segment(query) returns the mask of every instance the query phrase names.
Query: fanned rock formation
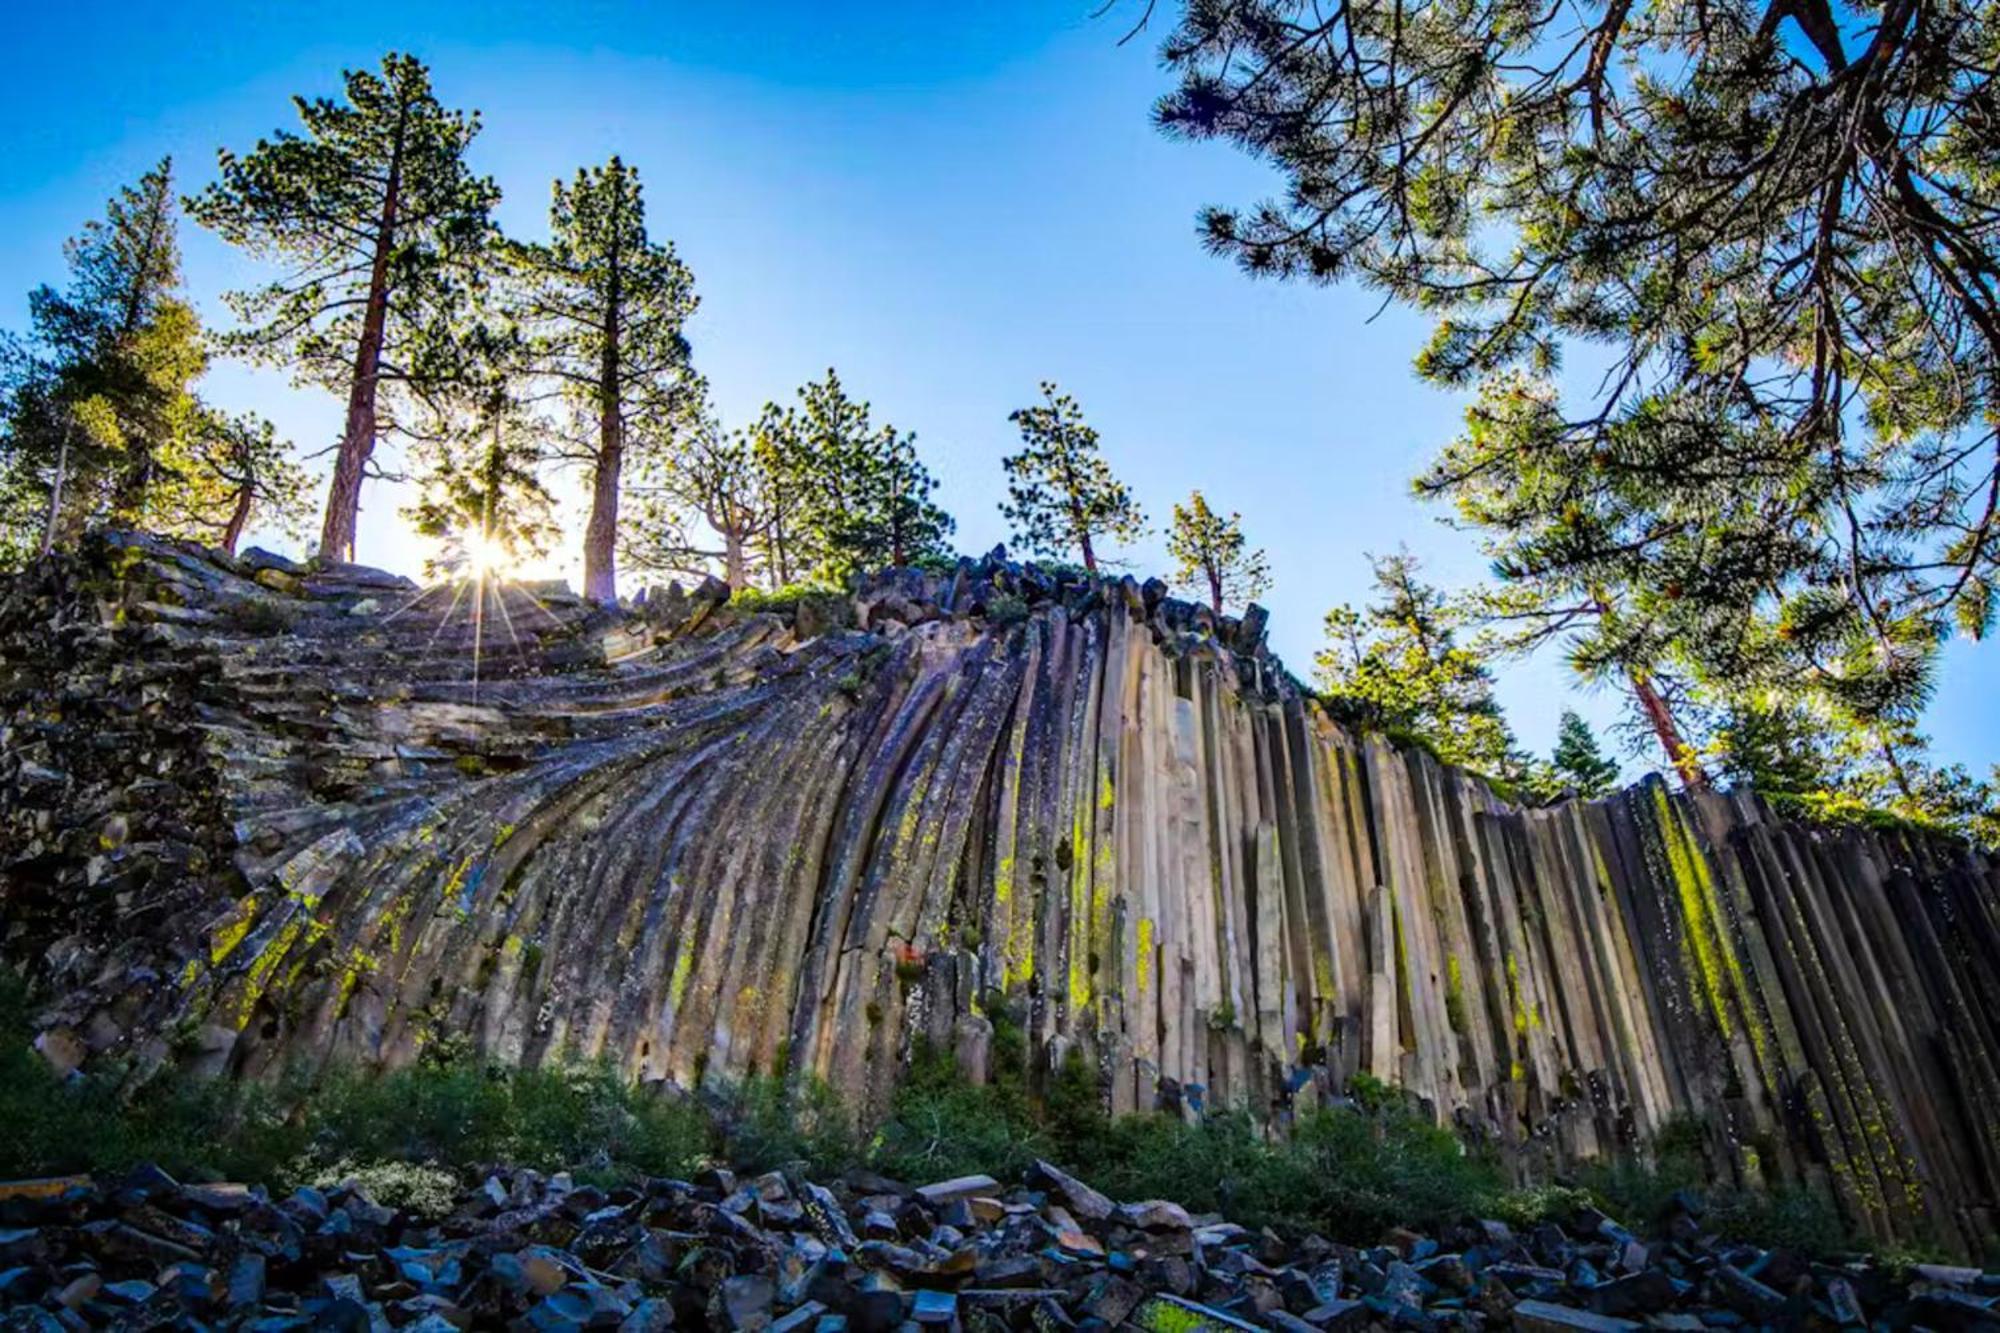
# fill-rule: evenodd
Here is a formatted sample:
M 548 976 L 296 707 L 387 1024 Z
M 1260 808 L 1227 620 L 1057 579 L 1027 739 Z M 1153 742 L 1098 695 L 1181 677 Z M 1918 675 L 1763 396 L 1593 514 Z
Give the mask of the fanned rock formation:
M 0 588 L 0 899 L 7 953 L 51 983 L 40 1046 L 58 1066 L 115 1060 L 256 1075 L 289 1061 L 403 1063 L 446 1040 L 525 1064 L 593 1058 L 682 1086 L 774 1068 L 820 1075 L 861 1105 L 879 1105 L 917 1041 L 948 1045 L 977 1078 L 996 1022 L 1021 1027 L 1042 1072 L 1076 1050 L 1098 1070 L 1109 1110 L 1245 1108 L 1273 1122 L 1368 1075 L 1404 1088 L 1532 1173 L 1579 1157 L 1637 1151 L 1678 1116 L 1699 1125 L 1717 1171 L 1745 1180 L 1818 1182 L 1872 1234 L 1971 1248 L 1994 1231 L 2000 1136 L 2000 862 L 1928 837 L 1788 824 L 1748 794 L 1684 797 L 1649 782 L 1606 801 L 1521 810 L 1472 777 L 1333 723 L 1262 649 L 1261 613 L 1219 623 L 1153 584 L 1084 580 L 988 559 L 940 576 L 905 571 L 774 614 L 732 607 L 719 583 L 606 612 L 549 588 L 419 590 L 394 576 L 111 537 L 80 557 L 44 562 Z

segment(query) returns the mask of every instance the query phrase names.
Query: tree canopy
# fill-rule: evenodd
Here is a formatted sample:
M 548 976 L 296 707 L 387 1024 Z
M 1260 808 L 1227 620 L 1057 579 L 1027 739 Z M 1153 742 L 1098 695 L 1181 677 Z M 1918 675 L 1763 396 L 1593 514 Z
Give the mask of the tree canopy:
M 1445 761 L 1496 776 L 1514 776 L 1521 767 L 1513 737 L 1494 694 L 1491 672 L 1477 649 L 1458 639 L 1465 620 L 1449 597 L 1422 579 L 1420 563 L 1405 552 L 1370 558 L 1377 600 L 1358 610 L 1348 604 L 1334 608 L 1326 617 L 1327 644 L 1315 659 L 1317 684 L 1323 698 L 1350 722 L 1424 744 Z
M 254 513 L 281 529 L 297 522 L 300 475 L 269 423 L 249 416 L 228 416 L 207 406 L 196 390 L 209 362 L 204 333 L 182 286 L 171 161 L 165 161 L 110 199 L 103 218 L 91 221 L 64 247 L 71 275 L 62 290 L 45 285 L 30 294 L 30 336 L 8 344 L 0 428 L 0 561 L 12 565 L 39 551 L 69 545 L 89 525 L 112 524 L 210 540 L 232 550 Z
M 1206 595 L 1213 612 L 1220 617 L 1226 603 L 1249 602 L 1264 594 L 1271 582 L 1267 558 L 1261 549 L 1249 550 L 1241 525 L 1241 514 L 1232 512 L 1226 518 L 1211 509 L 1201 491 L 1194 490 L 1186 504 L 1174 504 L 1168 540 L 1168 553 L 1176 562 L 1176 581 Z
M 647 230 L 646 203 L 637 170 L 614 155 L 604 166 L 579 170 L 571 182 L 555 181 L 550 212 L 550 242 L 508 246 L 508 308 L 528 334 L 529 373 L 553 381 L 571 414 L 562 457 L 587 469 L 591 498 L 583 540 L 585 596 L 602 602 L 616 597 L 616 564 L 627 451 L 667 450 L 699 411 L 699 391 L 684 329 L 698 305 L 692 274 L 669 243 L 653 240 Z
M 433 95 L 429 69 L 413 56 L 390 53 L 378 71 L 352 69 L 343 74 L 344 98 L 294 98 L 302 132 L 279 130 L 244 154 L 220 151 L 217 180 L 189 203 L 196 220 L 257 257 L 285 267 L 284 277 L 227 298 L 243 325 L 225 337 L 224 346 L 345 397 L 347 412 L 324 511 L 319 553 L 325 559 L 352 559 L 360 493 L 380 436 L 399 428 L 407 401 L 431 399 L 463 373 L 461 328 L 485 275 L 498 187 L 467 165 L 466 152 L 480 128 L 478 115 L 446 109 Z
M 1954 631 L 1983 636 L 1993 624 L 2000 523 L 2000 274 L 1991 9 L 1969 1 L 1857 7 L 1796 0 L 1729 6 L 1432 6 L 1399 0 L 1187 0 L 1162 49 L 1180 84 L 1156 108 L 1167 133 L 1230 142 L 1276 168 L 1283 190 L 1265 203 L 1209 208 L 1200 221 L 1205 242 L 1253 274 L 1365 283 L 1437 320 L 1417 367 L 1440 385 L 1477 388 L 1466 431 L 1418 481 L 1489 543 L 1511 630 L 1560 644 L 1587 676 L 1623 676 L 1637 708 L 1689 783 L 1705 781 L 1687 715 L 1695 698 L 1774 690 L 1885 737 L 1909 727 L 1930 693 L 1938 647 Z
M 1044 402 L 1015 410 L 1008 419 L 1019 429 L 1024 448 L 1003 459 L 1010 497 L 1000 505 L 1018 544 L 1030 552 L 1057 557 L 1076 555 L 1087 570 L 1097 572 L 1099 565 L 1098 543 L 1106 539 L 1119 542 L 1136 541 L 1146 530 L 1145 516 L 1127 487 L 1114 476 L 1100 452 L 1098 432 L 1086 422 L 1076 401 L 1049 381 L 1040 385 Z

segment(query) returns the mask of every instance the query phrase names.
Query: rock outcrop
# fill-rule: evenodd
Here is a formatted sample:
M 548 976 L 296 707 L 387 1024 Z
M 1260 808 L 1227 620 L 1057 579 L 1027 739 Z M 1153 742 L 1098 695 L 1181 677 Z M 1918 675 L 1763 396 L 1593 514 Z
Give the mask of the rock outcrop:
M 918 1040 L 951 1047 L 976 1078 L 997 1022 L 1022 1028 L 1042 1070 L 1077 1050 L 1099 1071 L 1110 1110 L 1242 1108 L 1275 1121 L 1368 1075 L 1404 1087 L 1532 1172 L 1575 1158 L 1636 1150 L 1678 1116 L 1697 1123 L 1722 1174 L 1821 1183 L 1869 1232 L 1967 1247 L 1994 1230 L 2000 1149 L 2000 862 L 1929 837 L 1789 824 L 1748 794 L 1689 797 L 1649 782 L 1606 801 L 1522 810 L 1473 777 L 1332 722 L 1262 649 L 1261 616 L 1219 621 L 1150 584 L 1089 580 L 988 559 L 941 575 L 903 571 L 781 611 L 745 612 L 714 585 L 607 612 L 552 588 L 420 589 L 392 576 L 112 537 L 0 587 L 0 902 L 7 952 L 51 984 L 39 1041 L 58 1067 L 111 1060 L 258 1075 L 286 1062 L 404 1063 L 441 1040 L 527 1064 L 591 1058 L 683 1085 L 779 1068 L 820 1075 L 860 1104 L 880 1103 Z

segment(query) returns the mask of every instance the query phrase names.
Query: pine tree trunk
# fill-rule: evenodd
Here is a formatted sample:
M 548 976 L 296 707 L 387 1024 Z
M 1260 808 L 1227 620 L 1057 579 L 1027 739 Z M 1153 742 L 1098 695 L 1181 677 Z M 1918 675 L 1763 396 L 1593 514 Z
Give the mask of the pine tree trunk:
M 614 332 L 608 339 L 600 371 L 599 443 L 594 471 L 592 502 L 587 522 L 584 545 L 584 597 L 604 605 L 616 600 L 615 554 L 623 441 L 621 413 L 617 394 L 618 360 Z
M 616 600 L 615 548 L 618 517 L 620 474 L 622 466 L 622 425 L 616 404 L 601 407 L 599 424 L 600 438 L 594 475 L 592 501 L 584 539 L 584 597 L 604 605 Z
M 221 548 L 226 554 L 234 555 L 247 523 L 253 504 L 253 488 L 246 484 L 238 492 L 232 511 L 221 538 Z
M 772 588 L 773 592 L 791 583 L 791 570 L 783 517 L 774 518 L 771 531 L 771 550 L 773 558 L 771 562 Z
M 724 529 L 725 553 L 725 578 L 732 590 L 738 590 L 748 586 L 746 554 L 742 532 L 734 523 Z
M 1223 614 L 1223 590 L 1219 571 L 1210 565 L 1206 571 L 1210 588 L 1212 612 L 1219 622 Z
M 616 243 L 620 224 L 615 207 L 610 224 L 613 243 L 610 257 L 598 382 L 599 442 L 594 470 L 592 502 L 584 538 L 584 595 L 587 600 L 606 605 L 616 601 L 615 554 L 623 444 L 620 352 L 622 299 L 620 261 Z
M 1893 746 L 1888 739 L 1877 732 L 1878 748 L 1888 767 L 1894 784 L 1905 800 L 1914 802 L 1916 798 L 1906 771 Z
M 354 555 L 360 491 L 377 436 L 377 391 L 385 336 L 388 300 L 388 266 L 395 246 L 401 183 L 402 125 L 399 121 L 376 239 L 362 329 L 356 352 L 345 427 L 329 489 L 318 554 L 323 561 L 350 561 Z
M 157 192 L 148 199 L 146 223 L 137 255 L 132 261 L 135 276 L 127 288 L 120 316 L 116 341 L 121 350 L 127 348 L 138 331 L 148 305 L 164 226 L 165 192 Z M 127 440 L 128 460 L 120 472 L 113 500 L 113 513 L 118 524 L 137 528 L 143 520 L 146 496 L 155 472 L 155 441 L 140 432 Z
M 66 422 L 59 450 L 41 548 L 41 553 L 46 556 L 52 552 L 61 520 L 65 486 L 67 477 L 71 425 Z
M 1643 672 L 1634 669 L 1627 672 L 1629 679 L 1641 708 L 1668 758 L 1688 790 L 1707 790 L 1711 784 L 1708 776 L 1680 731 L 1666 702 Z

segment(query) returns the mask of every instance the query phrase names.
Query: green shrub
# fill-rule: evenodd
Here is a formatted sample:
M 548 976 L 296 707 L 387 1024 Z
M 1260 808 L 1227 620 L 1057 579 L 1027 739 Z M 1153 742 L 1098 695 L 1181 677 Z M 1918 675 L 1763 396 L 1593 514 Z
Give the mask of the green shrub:
M 1050 1156 L 1055 1142 L 1036 1119 L 1018 1071 L 1001 1067 L 992 1081 L 978 1086 L 963 1078 L 951 1053 L 920 1043 L 892 1103 L 890 1115 L 869 1143 L 868 1164 L 890 1176 L 922 1181 L 984 1172 L 1002 1180 L 1017 1178 L 1036 1158 Z
M 795 612 L 803 601 L 816 597 L 844 598 L 842 591 L 830 585 L 815 583 L 794 583 L 772 590 L 766 590 L 751 586 L 735 589 L 728 603 L 731 609 L 749 613 L 762 612 L 789 615 Z
M 798 1079 L 768 1075 L 749 1077 L 718 1095 L 717 1115 L 722 1127 L 723 1157 L 746 1170 L 764 1171 L 802 1162 L 818 1173 L 837 1172 L 858 1162 L 861 1149 L 851 1116 L 836 1093 L 817 1077 Z
M 400 1162 L 355 1162 L 345 1158 L 309 1176 L 305 1182 L 321 1189 L 350 1184 L 383 1206 L 405 1210 L 428 1219 L 442 1218 L 453 1211 L 461 1183 L 457 1172 L 431 1164 Z
M 650 1174 L 683 1174 L 710 1154 L 714 1143 L 709 1119 L 697 1106 L 656 1096 L 603 1069 L 514 1069 L 451 1055 L 381 1075 L 353 1069 L 330 1074 L 309 1087 L 300 1080 L 241 1081 L 163 1076 L 122 1097 L 117 1070 L 59 1081 L 28 1045 L 26 992 L 10 973 L 0 987 L 0 1176 L 80 1172 L 115 1173 L 147 1161 L 187 1178 L 258 1180 L 286 1186 L 342 1168 L 353 1172 L 391 1163 L 426 1164 L 449 1171 L 502 1160 L 549 1169 L 589 1165 Z
M 59 1081 L 27 1044 L 27 993 L 10 974 L 0 973 L 0 1176 L 120 1172 L 148 1160 L 183 1178 L 252 1180 L 276 1187 L 353 1178 L 381 1201 L 421 1212 L 446 1209 L 454 1183 L 472 1167 L 500 1161 L 609 1180 L 636 1173 L 681 1176 L 718 1157 L 751 1172 L 800 1163 L 822 1177 L 861 1163 L 913 1182 L 981 1172 L 1012 1181 L 1035 1157 L 1051 1157 L 1117 1199 L 1170 1198 L 1197 1212 L 1220 1211 L 1243 1225 L 1370 1243 L 1395 1224 L 1432 1230 L 1473 1215 L 1522 1224 L 1567 1215 L 1587 1201 L 1640 1229 L 1657 1222 L 1675 1191 L 1704 1184 L 1703 1129 L 1694 1121 L 1671 1121 L 1652 1143 L 1652 1163 L 1587 1167 L 1575 1184 L 1508 1190 L 1496 1162 L 1413 1110 L 1392 1088 L 1358 1077 L 1352 1087 L 1357 1107 L 1303 1112 L 1287 1137 L 1272 1137 L 1239 1111 L 1189 1121 L 1161 1114 L 1107 1117 L 1097 1069 L 1075 1048 L 1034 1096 L 1026 1035 L 1010 1012 L 993 1014 L 990 1082 L 975 1086 L 961 1077 L 949 1053 L 918 1047 L 883 1123 L 869 1139 L 823 1081 L 781 1073 L 749 1078 L 700 1102 L 652 1094 L 605 1068 L 523 1069 L 492 1065 L 443 1042 L 419 1065 L 383 1074 L 337 1070 L 312 1085 L 161 1078 L 125 1099 L 113 1072 Z M 1827 1257 L 1860 1248 L 1825 1198 L 1797 1188 L 1761 1193 L 1709 1189 L 1705 1224 L 1720 1235 Z
M 985 602 L 985 615 L 989 624 L 1000 627 L 1009 626 L 1025 621 L 1030 613 L 1029 605 L 1023 598 L 1015 594 L 1002 592 L 993 595 Z

